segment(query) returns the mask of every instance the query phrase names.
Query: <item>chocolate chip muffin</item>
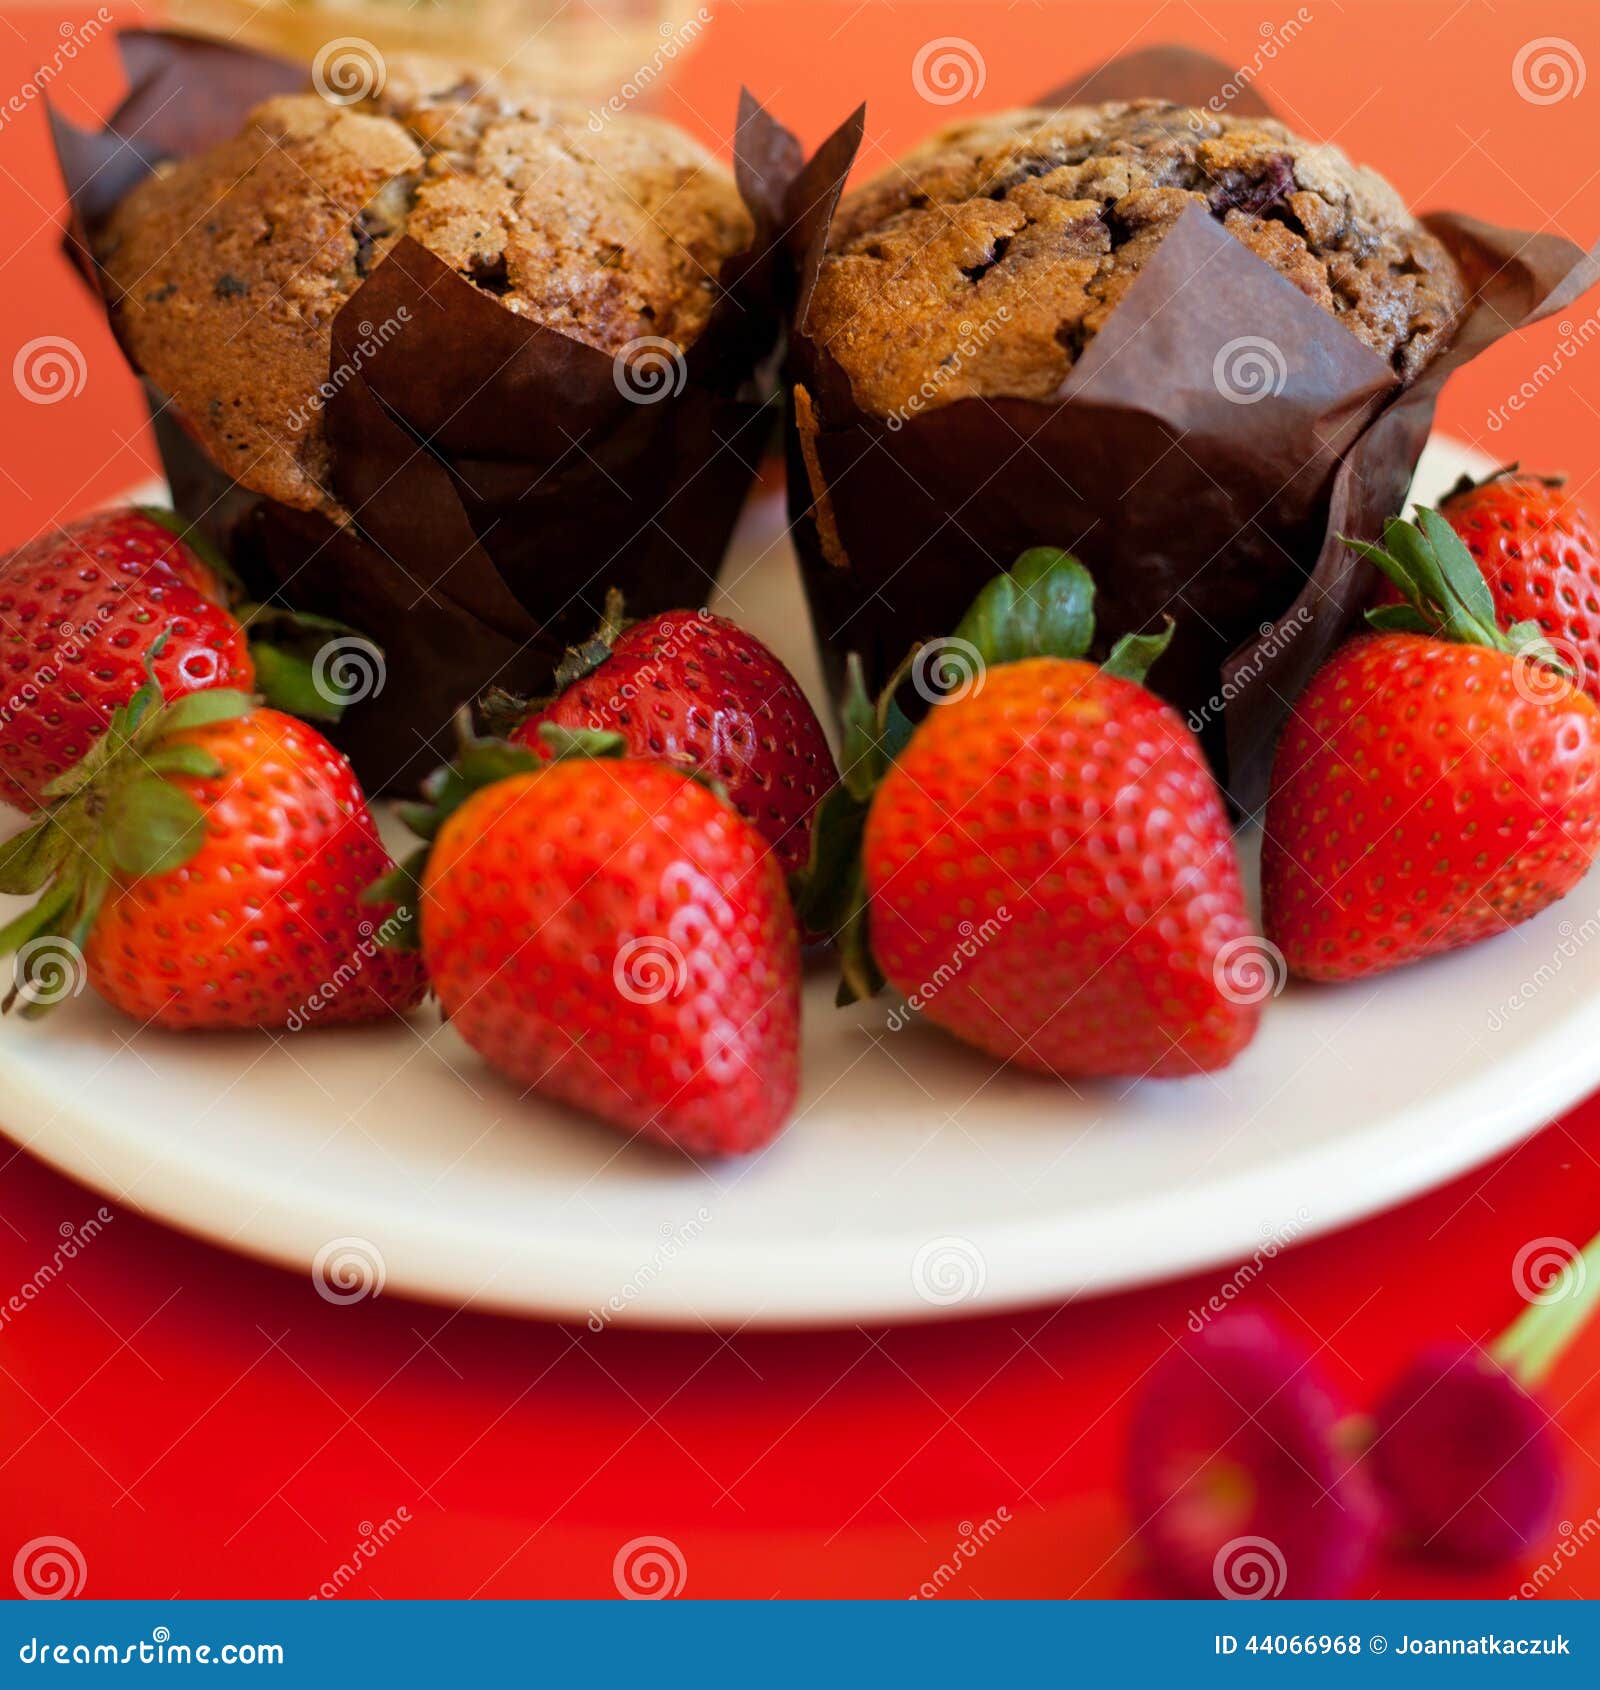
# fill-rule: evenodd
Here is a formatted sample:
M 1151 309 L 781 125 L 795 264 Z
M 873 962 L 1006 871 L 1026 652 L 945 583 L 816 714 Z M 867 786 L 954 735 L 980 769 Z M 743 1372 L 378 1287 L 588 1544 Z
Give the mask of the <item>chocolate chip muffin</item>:
M 860 409 L 885 417 L 912 403 L 921 410 L 976 396 L 1049 400 L 1179 216 L 1198 205 L 1384 359 L 1408 383 L 1449 340 L 1466 296 L 1455 262 L 1378 175 L 1352 165 L 1337 148 L 1304 141 L 1274 119 L 1225 116 L 1150 99 L 1077 108 L 1016 110 L 951 126 L 840 203 L 805 325 L 846 373 Z
M 236 137 L 192 159 L 161 167 L 128 194 L 98 233 L 97 246 L 121 342 L 217 465 L 244 486 L 294 508 L 337 514 L 317 391 L 328 381 L 331 323 L 342 305 L 403 235 L 409 235 L 508 310 L 612 354 L 641 336 L 661 337 L 687 349 L 712 314 L 722 261 L 748 247 L 755 231 L 732 179 L 692 139 L 664 121 L 628 114 L 592 121 L 586 108 L 546 98 L 518 81 L 415 61 L 393 62 L 374 96 L 343 107 L 312 93 L 276 97 L 255 108 Z

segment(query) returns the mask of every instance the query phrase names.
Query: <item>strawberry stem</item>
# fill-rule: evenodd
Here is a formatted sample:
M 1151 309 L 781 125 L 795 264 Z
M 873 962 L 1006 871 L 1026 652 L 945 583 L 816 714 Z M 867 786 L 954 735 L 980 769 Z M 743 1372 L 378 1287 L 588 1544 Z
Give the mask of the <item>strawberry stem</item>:
M 51 936 L 82 953 L 114 874 L 128 880 L 172 871 L 192 859 L 206 837 L 203 813 L 190 796 L 168 780 L 167 775 L 215 776 L 222 767 L 202 746 L 169 744 L 170 735 L 239 716 L 253 707 L 249 696 L 223 688 L 191 693 L 166 706 L 153 666 L 168 639 L 164 631 L 145 654 L 146 680 L 129 701 L 113 713 L 106 731 L 80 762 L 44 789 L 51 803 L 40 818 L 0 849 L 0 892 L 16 895 L 40 893 L 37 902 L 0 930 L 0 957 L 23 951 L 35 941 Z M 32 997 L 28 991 L 36 964 L 31 950 L 17 968 L 0 1012 L 10 1011 L 20 1000 L 26 1017 L 42 1016 L 57 1000 L 54 994 Z
M 1381 546 L 1342 536 L 1344 543 L 1378 568 L 1404 600 L 1401 604 L 1381 606 L 1367 612 L 1367 621 L 1379 631 L 1419 633 L 1459 643 L 1479 645 L 1515 656 L 1533 658 L 1568 674 L 1536 622 L 1519 622 L 1502 631 L 1497 620 L 1491 590 L 1469 549 L 1442 515 L 1426 507 L 1418 509 L 1416 524 L 1395 516 L 1386 522 Z

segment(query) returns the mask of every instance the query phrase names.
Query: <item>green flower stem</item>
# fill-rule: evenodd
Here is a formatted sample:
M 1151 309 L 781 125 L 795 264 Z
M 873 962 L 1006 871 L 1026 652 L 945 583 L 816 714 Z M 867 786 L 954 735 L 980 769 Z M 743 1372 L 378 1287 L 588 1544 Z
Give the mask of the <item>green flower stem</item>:
M 1573 1338 L 1577 1336 L 1600 1301 L 1600 1235 L 1595 1236 L 1578 1256 L 1565 1265 L 1553 1284 L 1506 1328 L 1490 1349 L 1490 1354 L 1529 1391 L 1541 1384 Z

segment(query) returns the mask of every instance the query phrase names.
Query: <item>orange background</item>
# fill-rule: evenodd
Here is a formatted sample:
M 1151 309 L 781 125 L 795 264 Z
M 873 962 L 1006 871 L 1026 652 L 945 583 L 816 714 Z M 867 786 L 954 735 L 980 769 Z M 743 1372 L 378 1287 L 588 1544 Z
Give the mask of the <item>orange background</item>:
M 905 1595 L 1002 1504 L 1016 1519 L 951 1588 L 957 1595 L 1109 1595 L 1146 1592 L 1118 1492 L 1127 1393 L 1223 1277 L 1219 1273 L 1087 1305 L 893 1332 L 722 1337 L 611 1332 L 593 1345 L 560 1328 L 425 1308 L 394 1298 L 330 1309 L 301 1277 L 238 1261 L 118 1210 L 116 1223 L 42 1300 L 0 1333 L 0 1558 L 35 1533 L 65 1534 L 85 1550 L 91 1596 L 303 1595 L 325 1579 L 367 1528 L 405 1505 L 415 1519 L 351 1589 L 353 1595 L 605 1595 L 615 1547 L 637 1533 L 670 1535 L 688 1555 L 691 1595 Z M 1591 243 L 1600 232 L 1600 163 L 1593 140 L 1600 86 L 1553 106 L 1529 104 L 1512 85 L 1513 56 L 1535 34 L 1568 38 L 1600 73 L 1600 6 L 1315 1 L 1309 21 L 1259 83 L 1289 121 L 1377 165 L 1420 207 L 1452 207 Z M 746 2 L 717 12 L 658 107 L 724 147 L 741 78 L 812 144 L 866 95 L 869 168 L 962 111 L 1018 101 L 1123 48 L 1178 39 L 1243 65 L 1291 4 L 872 4 Z M 1584 1241 L 1600 1224 L 1600 1104 L 1592 1102 L 1497 1163 L 1384 1217 L 1272 1261 L 1250 1293 L 1315 1349 L 1350 1402 L 1368 1404 L 1423 1338 L 1491 1335 L 1520 1310 L 1509 1272 L 1516 1250 L 1540 1235 Z M 0 543 L 14 542 L 127 486 L 155 463 L 134 384 L 57 246 L 60 191 L 36 103 L 0 132 Z M 1587 348 L 1498 434 L 1486 422 L 1557 342 L 1556 324 L 1504 343 L 1449 386 L 1444 427 L 1487 450 L 1591 482 L 1600 463 L 1600 342 Z M 15 1152 L 0 1164 L 0 1288 L 19 1284 L 100 1201 Z M 1553 1378 L 1571 1481 L 1564 1517 L 1582 1523 L 1600 1506 L 1600 1327 Z M 55 406 L 26 404 L 4 377 L 18 345 L 45 334 L 73 340 L 89 371 L 83 393 Z M 910 63 L 922 43 L 950 34 L 973 43 L 987 67 L 980 101 L 934 109 L 914 91 Z M 0 16 L 0 100 L 94 7 L 87 1 Z M 1507 1594 L 1528 1569 L 1467 1580 L 1398 1558 L 1380 1563 L 1356 1594 Z M 108 38 L 73 66 L 62 106 L 80 116 L 112 99 L 120 80 Z M 1600 1547 L 1564 1563 L 1548 1595 L 1600 1594 Z
M 1595 145 L 1600 80 L 1577 97 L 1539 106 L 1520 98 L 1511 75 L 1517 49 L 1539 35 L 1571 40 L 1600 75 L 1600 11 L 1588 0 L 1551 0 L 1531 9 L 1497 0 L 1319 0 L 1296 36 L 1261 67 L 1257 84 L 1288 122 L 1380 168 L 1416 208 L 1457 208 L 1527 229 L 1552 229 L 1590 246 L 1600 235 L 1600 155 Z M 1265 24 L 1280 24 L 1300 9 L 1284 0 L 1245 5 L 1110 0 L 1099 3 L 857 3 L 853 0 L 748 0 L 710 7 L 713 17 L 671 81 L 657 87 L 656 107 L 725 152 L 741 80 L 812 146 L 863 97 L 869 104 L 862 168 L 872 172 L 941 123 L 969 112 L 1026 100 L 1103 58 L 1142 45 L 1181 40 L 1236 66 L 1256 63 Z M 0 543 L 14 543 L 139 479 L 155 462 L 136 388 L 99 317 L 56 249 L 61 194 L 38 102 L 0 124 L 0 223 L 12 247 L 0 260 L 0 369 L 28 339 L 60 334 L 81 347 L 89 375 L 81 396 L 49 407 L 30 404 L 0 380 Z M 1593 343 L 1497 434 L 1487 420 L 1558 342 L 1558 322 L 1505 342 L 1451 382 L 1441 407 L 1441 427 L 1487 451 L 1589 482 L 1600 464 L 1600 342 Z M 43 5 L 0 13 L 0 96 L 22 85 L 55 50 L 61 27 L 94 15 L 95 4 Z M 982 54 L 986 80 L 980 96 L 955 106 L 930 106 L 913 87 L 911 65 L 919 46 L 939 36 L 961 36 Z M 107 29 L 56 85 L 65 114 L 81 118 L 114 100 L 121 78 Z M 159 6 L 107 5 L 118 21 L 159 21 Z M 1574 321 L 1600 308 L 1586 300 Z

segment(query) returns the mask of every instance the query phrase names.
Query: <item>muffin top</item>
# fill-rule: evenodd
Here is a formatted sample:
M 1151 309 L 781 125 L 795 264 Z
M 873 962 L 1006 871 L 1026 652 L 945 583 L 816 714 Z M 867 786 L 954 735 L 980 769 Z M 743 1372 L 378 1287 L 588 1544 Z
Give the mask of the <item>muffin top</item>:
M 926 409 L 975 395 L 1049 399 L 1175 221 L 1194 204 L 1204 206 L 1224 227 L 1410 380 L 1448 341 L 1466 294 L 1453 259 L 1379 176 L 1352 165 L 1336 147 L 1305 142 L 1275 120 L 1224 116 L 1151 99 L 1089 107 L 1020 109 L 951 126 L 840 202 L 806 324 L 847 374 L 858 406 L 874 415 Z
M 610 354 L 642 336 L 660 336 L 686 348 L 703 329 L 716 300 L 721 262 L 749 246 L 754 228 L 731 177 L 693 140 L 669 123 L 630 113 L 591 123 L 588 108 L 542 96 L 516 79 L 415 60 L 390 62 L 385 83 L 373 97 L 342 107 L 311 93 L 273 98 L 252 111 L 240 135 L 193 159 L 161 167 L 122 199 L 96 240 L 122 342 L 222 470 L 252 489 L 299 508 L 336 512 L 318 390 L 328 382 L 332 318 L 393 244 L 407 234 L 509 310 Z

